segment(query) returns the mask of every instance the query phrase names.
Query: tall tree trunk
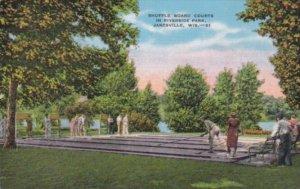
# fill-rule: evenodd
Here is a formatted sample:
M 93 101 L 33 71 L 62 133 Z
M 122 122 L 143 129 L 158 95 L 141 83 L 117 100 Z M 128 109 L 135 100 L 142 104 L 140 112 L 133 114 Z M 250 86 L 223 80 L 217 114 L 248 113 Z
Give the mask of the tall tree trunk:
M 7 125 L 5 131 L 5 139 L 3 148 L 15 148 L 18 146 L 16 145 L 15 124 L 16 109 L 17 91 L 18 83 L 16 79 L 12 77 L 10 80 L 9 85 L 9 92 L 7 106 Z

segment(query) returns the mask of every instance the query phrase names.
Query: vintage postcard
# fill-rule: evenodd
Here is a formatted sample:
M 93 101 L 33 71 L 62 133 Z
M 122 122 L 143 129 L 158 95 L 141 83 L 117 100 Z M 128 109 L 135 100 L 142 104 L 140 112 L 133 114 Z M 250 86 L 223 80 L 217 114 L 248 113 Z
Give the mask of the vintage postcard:
M 68 1 L 56 0 L 0 0 L 0 188 L 74 188 L 135 189 L 202 188 L 299 188 L 299 168 L 300 110 L 299 15 L 300 0 L 77 0 Z

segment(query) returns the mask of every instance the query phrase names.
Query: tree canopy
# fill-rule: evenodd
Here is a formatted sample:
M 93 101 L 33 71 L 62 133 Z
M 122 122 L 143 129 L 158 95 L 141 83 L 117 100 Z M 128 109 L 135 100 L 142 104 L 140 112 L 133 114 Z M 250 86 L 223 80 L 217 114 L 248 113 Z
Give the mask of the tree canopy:
M 278 52 L 270 59 L 272 64 L 275 66 L 275 74 L 280 80 L 280 86 L 281 86 L 289 104 L 296 109 L 300 107 L 300 56 L 299 58 L 300 50 L 300 29 L 299 25 L 300 19 L 300 0 L 278 0 L 274 1 L 256 0 L 248 0 L 246 4 L 246 9 L 242 12 L 238 14 L 239 18 L 246 22 L 253 21 L 259 21 L 260 28 L 257 31 L 260 35 L 272 38 L 274 45 L 278 48 Z
M 259 72 L 255 65 L 251 63 L 246 63 L 248 64 L 244 64 L 242 68 L 238 70 L 236 77 L 235 88 L 234 105 L 233 110 L 237 111 L 237 114 L 241 121 L 241 125 L 245 128 L 250 129 L 259 129 L 258 122 L 260 119 L 260 114 L 262 111 L 262 105 L 261 103 L 262 93 L 258 92 L 259 87 L 262 85 L 263 81 L 257 79 Z
M 134 105 L 134 100 L 137 94 L 137 79 L 135 76 L 135 68 L 133 63 L 126 63 L 121 67 L 114 71 L 108 74 L 98 85 L 100 86 L 102 95 L 95 97 L 95 101 L 98 107 L 99 114 L 100 113 L 110 114 L 114 117 L 118 117 L 118 114 L 129 112 L 135 104 Z
M 157 126 L 160 120 L 159 109 L 159 101 L 157 96 L 153 91 L 151 85 L 151 83 L 148 83 L 145 88 L 144 90 L 138 92 L 137 97 L 134 101 L 135 106 L 134 104 L 132 111 L 130 115 L 131 131 L 158 131 L 158 130 Z
M 216 84 L 215 84 L 213 96 L 214 96 L 217 102 L 217 107 L 219 111 L 218 113 L 220 118 L 215 121 L 218 123 L 224 126 L 227 122 L 227 121 L 229 114 L 232 110 L 235 88 L 235 84 L 233 80 L 234 79 L 232 71 L 227 69 L 225 69 L 218 74 Z
M 176 131 L 186 132 L 191 131 L 199 130 L 200 129 L 197 124 L 197 120 L 199 119 L 198 115 L 201 103 L 204 100 L 208 93 L 209 88 L 204 78 L 203 74 L 191 66 L 188 65 L 184 67 L 177 67 L 174 73 L 171 75 L 167 81 L 167 89 L 165 92 L 165 116 L 170 128 Z
M 123 115 L 128 114 L 130 123 L 130 127 L 129 128 L 130 132 L 137 131 L 158 131 L 157 127 L 160 117 L 158 111 L 159 102 L 156 95 L 151 88 L 151 84 L 148 84 L 144 90 L 140 91 L 137 88 L 137 79 L 135 75 L 135 68 L 133 63 L 127 63 L 115 71 L 108 74 L 98 85 L 100 86 L 102 95 L 95 97 L 94 101 L 98 107 L 97 110 L 99 113 L 110 114 L 114 119 L 119 115 L 125 116 Z
M 276 120 L 276 117 L 278 113 L 282 113 L 284 115 L 288 118 L 292 117 L 290 116 L 295 116 L 299 115 L 300 112 L 294 111 L 292 109 L 283 98 L 276 98 L 272 96 L 265 96 L 261 99 L 261 103 L 263 104 L 263 113 L 265 117 L 265 119 L 270 120 Z
M 3 99 L 7 99 L 7 111 L 9 120 L 7 129 L 8 137 L 5 141 L 5 147 L 15 147 L 15 124 L 14 120 L 17 98 L 29 105 L 52 100 L 68 94 L 74 91 L 85 94 L 89 93 L 94 96 L 93 80 L 97 81 L 102 74 L 110 71 L 113 66 L 124 63 L 127 56 L 125 49 L 136 42 L 138 30 L 124 20 L 121 16 L 132 12 L 137 14 L 138 8 L 136 0 L 115 1 L 103 0 L 95 0 L 87 1 L 83 0 L 69 1 L 63 1 L 55 0 L 51 1 L 37 0 L 22 1 L 12 0 L 7 1 L 0 1 L 0 37 L 1 43 L 0 50 L 0 62 L 1 82 L 0 87 L 5 90 Z M 91 37 L 98 36 L 109 48 L 105 50 L 91 50 L 83 48 L 75 41 L 75 37 Z

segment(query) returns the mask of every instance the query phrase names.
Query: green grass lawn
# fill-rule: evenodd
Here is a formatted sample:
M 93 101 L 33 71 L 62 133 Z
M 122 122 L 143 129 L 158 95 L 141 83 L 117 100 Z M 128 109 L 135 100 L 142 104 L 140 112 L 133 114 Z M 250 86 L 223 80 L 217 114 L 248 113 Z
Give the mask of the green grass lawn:
M 0 149 L 0 189 L 45 189 L 50 188 L 61 189 L 88 189 L 92 188 L 107 189 L 156 189 L 160 189 L 213 188 L 225 188 L 232 189 L 236 188 L 263 189 L 300 189 L 300 155 L 293 156 L 293 161 L 294 165 L 291 167 L 254 167 L 232 164 L 201 161 L 169 159 L 165 158 L 157 158 L 96 152 L 78 151 L 49 149 L 27 148 L 19 148 L 11 151 Z

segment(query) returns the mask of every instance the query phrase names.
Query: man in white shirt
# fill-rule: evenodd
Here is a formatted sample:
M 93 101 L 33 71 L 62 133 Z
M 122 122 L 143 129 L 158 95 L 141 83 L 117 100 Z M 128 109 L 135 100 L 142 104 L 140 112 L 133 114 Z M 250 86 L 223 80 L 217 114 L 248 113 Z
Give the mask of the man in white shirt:
M 48 115 L 49 114 L 45 114 L 44 120 L 45 130 L 45 138 L 47 138 L 51 137 L 51 130 L 52 124 L 50 119 Z
M 274 140 L 275 139 L 279 138 L 280 140 L 278 148 L 278 157 L 277 162 L 278 160 L 278 165 L 292 165 L 291 156 L 291 149 L 292 139 L 291 135 L 292 129 L 287 120 L 285 120 L 283 115 L 281 114 L 280 113 L 277 117 L 279 121 L 277 123 L 278 126 L 274 128 L 271 136 Z
M 85 137 L 86 135 L 86 130 L 84 126 L 85 116 L 82 114 L 78 119 L 78 123 L 79 135 L 82 136 L 82 132 Z
M 122 134 L 121 129 L 121 127 L 122 123 L 121 125 L 122 121 L 122 116 L 119 114 L 117 118 L 117 128 L 118 126 L 117 130 L 118 129 L 117 131 L 120 136 Z
M 123 119 L 123 133 L 124 135 L 128 135 L 129 133 L 129 122 L 127 114 L 126 114 L 124 118 Z
M 203 116 L 199 119 L 204 123 L 206 130 L 207 131 L 203 134 L 201 135 L 203 136 L 208 133 L 209 135 L 209 147 L 210 145 L 209 153 L 213 153 L 213 145 L 214 137 L 216 136 L 219 142 L 220 145 L 221 141 L 219 134 L 220 136 L 220 130 L 219 126 L 218 126 L 213 122 L 209 120 L 208 120 L 206 116 Z

